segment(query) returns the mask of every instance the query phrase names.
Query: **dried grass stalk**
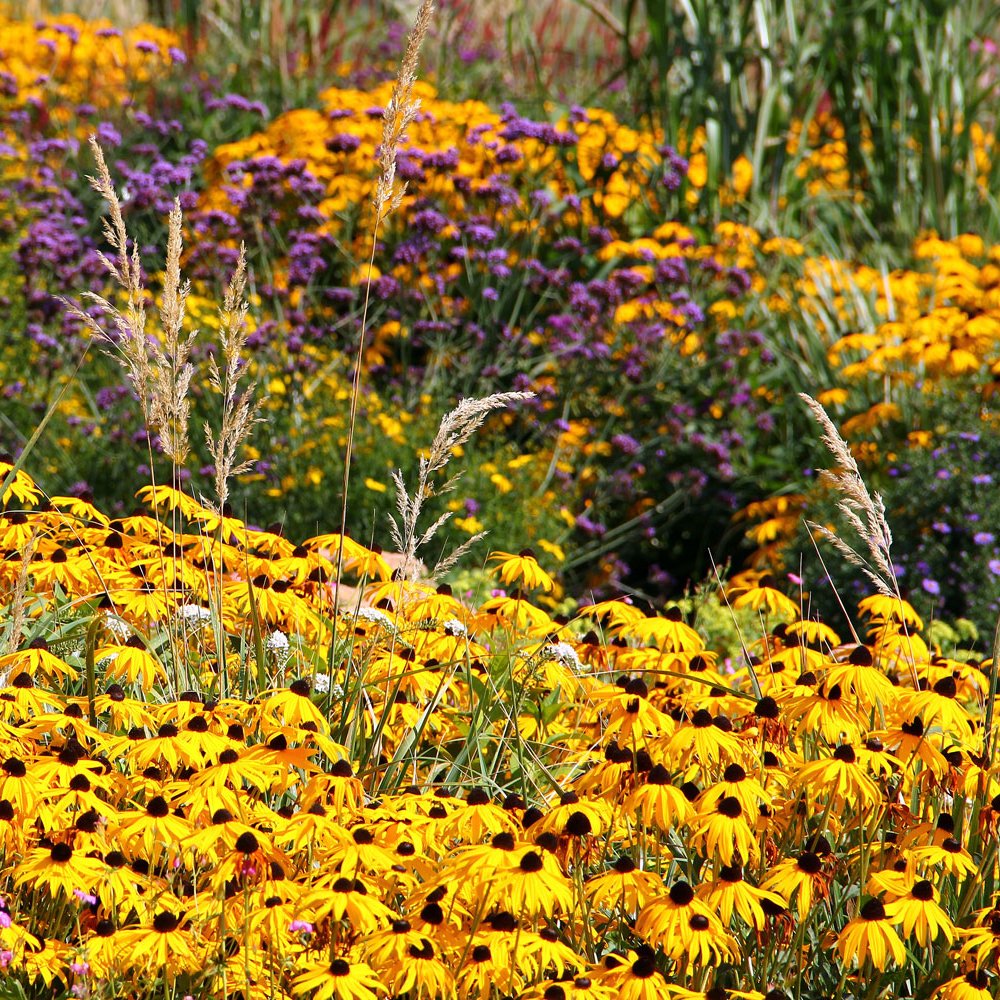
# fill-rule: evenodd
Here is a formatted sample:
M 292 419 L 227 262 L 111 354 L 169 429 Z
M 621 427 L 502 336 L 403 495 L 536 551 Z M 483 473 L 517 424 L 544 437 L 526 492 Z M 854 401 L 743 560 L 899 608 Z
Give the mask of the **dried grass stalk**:
M 847 561 L 863 571 L 883 595 L 897 598 L 899 594 L 890 554 L 892 537 L 887 521 L 884 502 L 878 493 L 870 494 L 847 444 L 821 404 L 804 392 L 799 395 L 809 408 L 822 429 L 821 439 L 838 463 L 835 470 L 821 472 L 821 479 L 841 496 L 836 505 L 867 549 L 870 558 L 865 558 L 842 538 L 823 526 L 810 521 L 808 526 L 830 541 Z
M 407 184 L 397 185 L 395 180 L 397 155 L 407 130 L 419 111 L 420 101 L 412 96 L 419 60 L 419 54 L 432 18 L 434 7 L 433 0 L 423 0 L 417 12 L 391 96 L 383 114 L 383 133 L 378 155 L 379 174 L 373 199 L 376 213 L 375 228 L 400 206 Z
M 394 544 L 403 557 L 397 574 L 403 579 L 410 579 L 417 564 L 416 552 L 430 541 L 451 516 L 451 512 L 445 513 L 419 534 L 417 527 L 426 499 L 434 495 L 452 491 L 461 477 L 457 474 L 435 489 L 430 480 L 447 466 L 455 448 L 467 442 L 492 411 L 532 398 L 534 394 L 529 392 L 507 392 L 476 399 L 464 399 L 443 418 L 427 455 L 420 458 L 416 488 L 410 493 L 399 469 L 391 474 L 397 491 L 397 517 L 390 515 L 391 534 Z M 438 561 L 430 573 L 432 579 L 451 568 L 486 532 L 479 532 L 465 541 L 447 556 Z
M 373 200 L 375 213 L 357 353 L 354 364 L 342 487 L 340 534 L 346 534 L 348 496 L 365 349 L 368 312 L 371 292 L 371 279 L 380 225 L 401 204 L 406 185 L 396 185 L 396 168 L 398 152 L 407 130 L 419 111 L 420 103 L 413 95 L 420 50 L 430 24 L 434 8 L 433 0 L 422 0 L 409 36 L 403 59 L 388 103 L 383 113 L 383 133 L 378 155 L 379 174 Z M 344 550 L 342 545 L 338 552 L 336 575 L 338 587 L 342 578 Z M 339 603 L 339 588 L 334 599 L 333 612 L 336 617 Z
M 221 514 L 229 496 L 229 479 L 251 469 L 253 462 L 238 460 L 240 449 L 260 420 L 259 411 L 263 400 L 255 397 L 253 383 L 241 390 L 240 385 L 250 369 L 244 353 L 248 336 L 246 322 L 248 310 L 246 295 L 247 274 L 245 245 L 241 245 L 237 266 L 227 287 L 220 315 L 220 334 L 225 365 L 221 370 L 213 356 L 210 360 L 209 382 L 223 396 L 223 411 L 221 425 L 217 436 L 206 422 L 204 428 L 208 449 L 214 461 L 217 512 Z
M 180 280 L 180 260 L 182 249 L 182 221 L 179 203 L 175 201 L 169 217 L 166 268 L 159 313 L 162 327 L 160 338 L 148 336 L 142 269 L 137 245 L 129 240 L 119 200 L 100 146 L 93 135 L 90 140 L 98 172 L 87 180 L 109 205 L 109 217 L 103 221 L 104 236 L 114 255 L 98 254 L 111 276 L 125 293 L 126 305 L 121 310 L 99 294 L 88 292 L 84 296 L 111 318 L 112 329 L 106 329 L 94 317 L 71 302 L 64 303 L 105 346 L 106 352 L 119 362 L 138 396 L 147 428 L 160 434 L 164 451 L 177 467 L 183 466 L 189 452 L 190 404 L 188 394 L 194 369 L 189 359 L 195 331 L 184 337 L 183 331 L 188 285 Z

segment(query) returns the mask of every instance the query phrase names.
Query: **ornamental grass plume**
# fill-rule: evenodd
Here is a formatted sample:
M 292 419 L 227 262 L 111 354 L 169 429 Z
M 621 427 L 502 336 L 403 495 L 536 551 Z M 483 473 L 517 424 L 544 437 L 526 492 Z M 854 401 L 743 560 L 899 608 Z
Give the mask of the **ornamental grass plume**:
M 181 282 L 182 220 L 179 200 L 175 200 L 169 215 L 166 263 L 159 314 L 162 328 L 160 338 L 148 337 L 144 287 L 138 245 L 128 237 L 120 202 L 98 140 L 91 135 L 90 142 L 97 168 L 97 174 L 88 178 L 91 185 L 108 205 L 110 219 L 104 220 L 103 235 L 114 252 L 113 258 L 98 250 L 101 261 L 127 297 L 123 312 L 100 294 L 88 291 L 83 296 L 111 318 L 112 330 L 105 329 L 91 314 L 68 302 L 68 307 L 106 347 L 106 352 L 120 363 L 138 396 L 148 432 L 156 431 L 161 438 L 163 449 L 179 471 L 189 454 L 190 384 L 195 371 L 190 359 L 194 331 L 185 337 L 182 333 L 189 285 Z
M 371 294 L 373 269 L 380 225 L 401 204 L 406 185 L 396 184 L 397 156 L 409 126 L 417 116 L 421 103 L 413 95 L 420 50 L 430 24 L 434 8 L 433 0 L 422 0 L 409 36 L 400 69 L 388 103 L 383 112 L 383 133 L 378 155 L 379 174 L 373 201 L 375 211 L 360 327 L 360 333 L 353 374 L 348 427 L 344 458 L 340 535 L 346 536 L 348 492 L 364 359 L 368 312 Z M 344 564 L 344 552 L 342 547 L 338 551 L 336 577 L 339 585 Z M 340 592 L 338 587 L 334 604 L 335 614 L 339 603 Z
M 403 558 L 396 574 L 402 579 L 410 579 L 417 566 L 416 551 L 429 542 L 451 516 L 451 512 L 446 512 L 422 532 L 418 533 L 417 524 L 425 502 L 431 496 L 448 492 L 454 489 L 461 475 L 453 476 L 435 489 L 431 479 L 446 467 L 455 450 L 467 442 L 492 411 L 532 398 L 533 392 L 505 392 L 478 399 L 464 399 L 451 411 L 443 417 L 428 453 L 419 460 L 417 484 L 412 493 L 407 489 L 401 470 L 393 470 L 392 477 L 397 493 L 397 518 L 390 514 L 392 540 Z M 438 560 L 430 573 L 432 579 L 453 567 L 471 547 L 485 535 L 484 530 L 474 534 L 448 555 Z
M 221 370 L 213 355 L 209 362 L 209 383 L 223 398 L 222 420 L 217 436 L 207 422 L 204 426 L 204 432 L 214 464 L 216 511 L 221 517 L 229 498 L 229 479 L 251 469 L 252 461 L 239 461 L 239 451 L 260 419 L 259 411 L 264 399 L 254 396 L 254 385 L 240 390 L 240 385 L 249 370 L 245 352 L 248 334 L 246 320 L 249 307 L 246 296 L 247 270 L 245 245 L 241 245 L 236 267 L 226 290 L 220 314 L 220 328 L 224 365 Z
M 838 463 L 838 468 L 833 471 L 825 470 L 821 473 L 823 480 L 841 495 L 837 506 L 868 550 L 870 561 L 828 528 L 810 521 L 808 526 L 830 541 L 849 563 L 860 569 L 875 585 L 881 594 L 891 597 L 900 597 L 890 555 L 892 535 L 887 522 L 884 502 L 878 493 L 871 494 L 865 484 L 855 459 L 848 445 L 821 404 L 807 394 L 800 392 L 800 397 L 805 402 L 822 429 L 821 439 Z

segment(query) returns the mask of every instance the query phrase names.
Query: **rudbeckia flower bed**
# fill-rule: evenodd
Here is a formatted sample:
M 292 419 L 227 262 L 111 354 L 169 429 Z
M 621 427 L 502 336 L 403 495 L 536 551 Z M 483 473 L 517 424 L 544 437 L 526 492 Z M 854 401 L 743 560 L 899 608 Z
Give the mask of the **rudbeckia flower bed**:
M 1000 949 L 997 631 L 990 657 L 973 623 L 933 621 L 903 590 L 884 501 L 861 478 L 878 463 L 909 486 L 927 461 L 940 464 L 939 484 L 988 467 L 995 449 L 956 418 L 934 422 L 957 388 L 976 391 L 975 425 L 990 429 L 997 332 L 997 251 L 977 236 L 919 238 L 910 270 L 876 272 L 748 224 L 755 165 L 742 156 L 719 187 L 713 123 L 690 123 L 673 150 L 654 126 L 632 127 L 602 108 L 571 107 L 540 121 L 478 101 L 448 101 L 414 77 L 432 3 L 422 2 L 395 84 L 323 89 L 314 106 L 271 114 L 258 100 L 216 93 L 203 75 L 169 81 L 187 59 L 171 32 L 65 20 L 0 21 L 0 43 L 17 42 L 0 103 L 0 197 L 9 204 L 0 278 L 21 337 L 0 343 L 8 454 L 0 458 L 0 995 L 27 1000 L 74 997 L 265 1000 L 655 1000 L 982 999 L 997 993 Z M 993 561 L 957 559 L 998 553 L 989 510 L 944 484 L 887 513 L 919 512 L 941 539 L 910 548 L 927 599 L 949 587 L 977 616 L 994 613 Z M 823 481 L 867 556 L 822 522 L 808 522 L 811 539 L 830 541 L 853 575 L 828 613 L 809 576 L 784 573 L 815 459 L 817 438 L 836 459 Z M 835 107 L 800 122 L 782 142 L 809 197 L 862 201 Z M 713 564 L 713 596 L 656 597 L 693 576 L 699 561 Z M 735 574 L 713 561 L 746 529 L 758 552 Z M 993 144 L 978 132 L 975 192 L 986 199 Z M 922 398 L 934 407 L 895 438 L 885 428 Z M 408 486 L 405 453 L 438 427 Z M 471 466 L 460 495 L 443 470 L 454 459 Z M 482 556 L 469 553 L 488 527 L 500 529 Z M 808 394 L 816 382 L 841 426 Z
M 766 579 L 742 579 L 727 595 L 735 606 L 756 608 L 760 629 L 739 649 L 713 649 L 674 606 L 655 613 L 623 599 L 579 606 L 570 618 L 552 617 L 538 601 L 553 582 L 533 554 L 498 553 L 493 570 L 505 591 L 473 603 L 417 579 L 393 578 L 383 557 L 345 536 L 292 539 L 221 517 L 172 487 L 143 490 L 143 511 L 117 518 L 73 497 L 46 498 L 20 470 L 10 479 L 0 523 L 2 589 L 10 595 L 0 656 L 2 900 L 0 960 L 24 996 L 435 997 L 744 997 L 899 996 L 960 998 L 993 996 L 1000 935 L 995 906 L 1000 786 L 995 768 L 994 664 L 928 645 L 919 616 L 899 598 L 875 596 L 860 602 L 856 635 L 807 618 Z M 331 583 L 339 550 L 359 589 L 339 592 Z

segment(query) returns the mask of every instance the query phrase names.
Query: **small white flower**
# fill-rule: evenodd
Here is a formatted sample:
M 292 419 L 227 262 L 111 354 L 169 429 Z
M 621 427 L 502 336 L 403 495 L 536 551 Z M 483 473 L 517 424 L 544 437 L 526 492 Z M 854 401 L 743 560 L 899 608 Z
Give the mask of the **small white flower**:
M 467 636 L 468 632 L 466 627 L 462 622 L 457 619 L 449 619 L 443 623 L 443 628 L 446 634 L 453 636 Z
M 546 645 L 542 652 L 545 657 L 554 659 L 577 672 L 582 669 L 582 664 L 576 651 L 569 643 L 563 642 Z
M 315 674 L 314 681 L 314 690 L 318 693 L 326 693 L 330 691 L 331 676 L 327 673 L 319 672 Z
M 265 642 L 266 647 L 271 651 L 278 653 L 281 652 L 287 652 L 289 648 L 289 641 L 287 635 L 279 630 L 275 630 L 269 634 Z
M 382 611 L 378 609 L 369 607 L 361 607 L 356 611 L 355 618 L 359 620 L 363 620 L 379 624 L 389 629 L 394 628 L 393 623 L 391 618 Z
M 212 615 L 210 610 L 201 606 L 192 604 L 187 604 L 182 606 L 178 609 L 178 613 L 187 625 L 194 627 L 198 627 L 211 621 Z
M 131 636 L 132 632 L 131 628 L 125 620 L 116 614 L 110 611 L 106 611 L 104 617 L 105 624 L 116 637 L 122 640 L 126 640 Z

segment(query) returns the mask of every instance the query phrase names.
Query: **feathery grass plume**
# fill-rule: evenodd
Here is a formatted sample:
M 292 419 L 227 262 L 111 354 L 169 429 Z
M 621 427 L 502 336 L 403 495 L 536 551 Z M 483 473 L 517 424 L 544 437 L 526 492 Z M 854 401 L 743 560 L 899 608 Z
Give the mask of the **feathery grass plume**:
M 147 428 L 159 433 L 164 451 L 177 468 L 183 467 L 189 451 L 188 427 L 190 416 L 189 386 L 194 372 L 190 357 L 195 331 L 183 337 L 183 326 L 189 286 L 180 279 L 182 217 L 179 202 L 175 200 L 169 216 L 166 267 L 159 313 L 162 327 L 161 338 L 147 337 L 145 299 L 141 265 L 137 245 L 133 242 L 131 247 L 119 201 L 101 147 L 93 135 L 90 140 L 97 167 L 97 175 L 88 177 L 91 186 L 108 204 L 110 218 L 103 220 L 104 237 L 115 253 L 113 258 L 99 252 L 99 256 L 109 273 L 126 294 L 125 310 L 120 310 L 99 294 L 87 291 L 84 297 L 101 308 L 111 319 L 113 330 L 107 330 L 92 316 L 70 302 L 65 304 L 106 346 L 106 352 L 120 363 L 139 398 Z
M 383 134 L 378 157 L 379 175 L 374 196 L 375 216 L 360 325 L 358 348 L 353 372 L 347 438 L 345 447 L 340 532 L 342 536 L 346 534 L 347 510 L 350 470 L 357 418 L 374 261 L 380 224 L 401 204 L 406 186 L 396 184 L 396 167 L 398 152 L 407 130 L 419 111 L 420 103 L 413 95 L 420 50 L 430 24 L 434 8 L 433 0 L 422 0 L 409 36 L 398 74 L 388 103 L 383 113 Z M 337 589 L 334 600 L 334 617 L 338 608 L 345 547 L 339 546 L 336 570 Z
M 822 429 L 821 439 L 838 463 L 837 469 L 833 471 L 823 470 L 821 480 L 841 494 L 837 506 L 868 550 L 870 561 L 840 537 L 827 528 L 812 521 L 806 521 L 809 527 L 830 541 L 848 562 L 862 570 L 872 581 L 881 594 L 892 597 L 900 597 L 890 555 L 892 536 L 886 518 L 884 502 L 878 493 L 870 494 L 847 444 L 821 404 L 807 394 L 799 393 Z
M 492 411 L 534 397 L 532 392 L 507 392 L 476 399 L 464 399 L 443 418 L 427 455 L 420 458 L 416 488 L 411 494 L 407 489 L 400 470 L 391 473 L 397 492 L 397 518 L 389 514 L 393 542 L 403 557 L 398 572 L 401 578 L 408 579 L 415 568 L 417 550 L 429 542 L 451 516 L 447 511 L 419 535 L 417 525 L 425 500 L 436 493 L 441 494 L 453 490 L 461 477 L 460 472 L 435 489 L 430 479 L 446 467 L 455 448 L 467 442 Z M 451 568 L 486 532 L 479 532 L 469 538 L 450 554 L 437 562 L 430 574 L 433 578 Z
M 261 418 L 258 413 L 263 400 L 254 398 L 254 385 L 239 390 L 240 383 L 248 373 L 248 364 L 244 354 L 248 335 L 246 320 L 249 306 L 246 297 L 247 270 L 245 245 L 241 245 L 236 268 L 227 287 L 220 313 L 220 335 L 225 366 L 221 370 L 213 356 L 209 362 L 209 383 L 223 398 L 222 420 L 217 436 L 207 422 L 204 429 L 209 452 L 214 462 L 217 512 L 221 513 L 229 497 L 229 479 L 252 468 L 252 461 L 238 461 L 239 450 Z
M 412 97 L 420 51 L 432 17 L 434 7 L 433 0 L 423 0 L 417 12 L 397 78 L 388 103 L 383 113 L 383 132 L 377 161 L 379 173 L 373 200 L 376 213 L 376 228 L 390 214 L 398 208 L 405 193 L 407 184 L 397 185 L 395 178 L 398 149 L 420 107 L 420 101 Z

